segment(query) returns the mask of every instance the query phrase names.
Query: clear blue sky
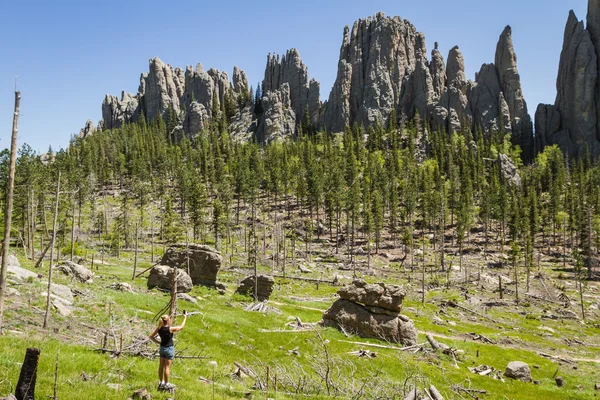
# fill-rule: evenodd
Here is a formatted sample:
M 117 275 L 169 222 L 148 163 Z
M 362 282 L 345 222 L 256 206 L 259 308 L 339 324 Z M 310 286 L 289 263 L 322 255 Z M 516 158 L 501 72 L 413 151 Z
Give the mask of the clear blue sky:
M 428 1 L 382 0 L 307 0 L 295 2 L 266 0 L 243 1 L 143 1 L 22 0 L 16 1 L 2 0 L 0 26 L 0 148 L 9 147 L 14 97 L 14 76 L 18 74 L 18 87 L 22 93 L 19 145 L 26 141 L 37 151 L 46 151 L 50 144 L 56 149 L 67 145 L 70 137 L 78 132 L 89 117 L 96 123 L 101 117 L 101 103 L 106 93 L 120 95 L 121 90 L 137 93 L 140 73 L 148 71 L 148 60 L 155 56 L 174 66 L 203 64 L 205 68 L 213 67 L 231 73 L 235 64 L 246 71 L 253 86 L 263 78 L 267 54 L 271 52 L 284 53 L 288 48 L 297 47 L 312 76 L 321 82 L 321 98 L 327 99 L 337 71 L 337 65 L 344 26 L 381 11 L 390 16 L 398 15 L 409 20 L 426 36 L 428 53 L 436 40 L 445 58 L 451 46 L 459 45 L 464 55 L 468 78 L 473 80 L 482 63 L 493 62 L 496 42 L 505 25 L 511 25 L 524 92 L 532 117 L 539 102 L 554 103 L 555 84 L 565 24 L 570 9 L 574 9 L 579 19 L 586 19 L 587 0 L 432 0 Z

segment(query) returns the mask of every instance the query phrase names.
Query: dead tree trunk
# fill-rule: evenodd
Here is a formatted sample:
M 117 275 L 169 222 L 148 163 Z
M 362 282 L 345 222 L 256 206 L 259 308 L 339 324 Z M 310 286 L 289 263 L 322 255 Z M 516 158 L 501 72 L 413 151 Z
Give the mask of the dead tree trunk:
M 18 121 L 20 106 L 20 92 L 15 90 L 15 102 L 13 123 L 9 171 L 8 184 L 8 189 L 4 219 L 4 236 L 2 250 L 2 259 L 0 275 L 0 331 L 2 330 L 4 306 L 4 300 L 6 289 L 6 284 L 8 264 L 8 255 L 10 243 L 10 232 L 12 220 L 13 197 L 17 150 Z
M 15 393 L 17 400 L 34 400 L 35 395 L 34 394 L 35 390 L 37 370 L 40 354 L 40 350 L 36 348 L 27 348 L 25 358 L 20 372 L 20 376 L 18 382 Z
M 177 286 L 179 271 L 178 269 L 174 267 L 172 271 L 172 281 L 171 300 L 170 315 L 174 322 L 176 314 L 177 304 Z
M 53 230 L 51 242 L 50 257 L 49 270 L 48 277 L 47 300 L 46 309 L 44 319 L 43 328 L 46 329 L 47 327 L 48 316 L 50 312 L 50 300 L 52 277 L 52 264 L 53 260 L 54 244 L 56 239 L 57 221 L 58 212 L 60 195 L 60 187 L 61 173 L 59 170 L 57 183 L 56 196 L 55 209 L 53 225 Z

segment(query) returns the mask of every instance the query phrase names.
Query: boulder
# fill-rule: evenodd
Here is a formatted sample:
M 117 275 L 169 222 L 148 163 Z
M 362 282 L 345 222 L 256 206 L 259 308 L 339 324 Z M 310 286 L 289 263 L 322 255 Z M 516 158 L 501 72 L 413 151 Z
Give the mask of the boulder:
M 60 284 L 52 283 L 51 285 L 50 298 L 54 300 L 58 301 L 67 306 L 71 306 L 74 301 L 74 297 L 70 288 L 66 286 Z M 48 295 L 47 292 L 41 292 L 41 296 L 45 297 Z
M 165 253 L 160 262 L 161 265 L 165 265 L 171 267 L 180 268 L 187 272 L 188 258 L 189 262 L 190 275 L 193 285 L 200 285 L 214 287 L 217 285 L 217 275 L 222 263 L 222 257 L 218 251 L 210 246 L 195 244 L 177 244 L 170 247 Z
M 17 279 L 22 280 L 26 280 L 32 278 L 37 278 L 38 274 L 31 271 L 21 267 L 17 257 L 13 255 L 8 255 L 8 267 L 7 269 L 8 277 Z
M 69 306 L 65 305 L 62 301 L 56 299 L 52 301 L 52 304 L 61 316 L 66 317 L 71 315 L 72 314 L 72 310 Z
M 130 284 L 126 282 L 117 282 L 108 286 L 109 288 L 120 291 L 125 292 L 135 293 L 135 292 Z
M 359 279 L 352 282 L 352 284 L 345 286 L 338 291 L 340 298 L 366 306 L 371 306 L 398 313 L 401 311 L 403 300 L 406 294 L 405 290 L 401 286 L 393 285 L 387 285 L 383 283 L 372 284 L 368 284 L 364 281 Z
M 197 304 L 198 302 L 196 299 L 186 293 L 178 293 L 177 296 L 178 299 L 183 300 L 189 302 L 193 304 Z
M 82 283 L 91 283 L 94 275 L 90 270 L 82 266 L 71 261 L 65 261 L 60 265 L 53 268 L 76 280 Z
M 152 400 L 152 395 L 144 388 L 134 391 L 131 397 L 132 400 L 137 400 L 135 399 L 144 400 Z
M 397 315 L 377 314 L 372 312 L 365 307 L 353 302 L 343 299 L 339 299 L 327 310 L 323 316 L 323 325 L 333 327 L 359 336 L 365 338 L 374 338 L 395 343 L 400 343 L 406 346 L 417 344 L 417 331 L 412 321 L 406 317 Z
M 263 301 L 268 300 L 273 291 L 273 287 L 275 282 L 273 276 L 263 275 L 258 275 L 257 295 L 258 301 Z M 243 295 L 249 295 L 254 296 L 255 283 L 255 279 L 254 275 L 250 275 L 243 279 L 240 284 L 236 290 L 236 293 L 239 293 Z
M 504 375 L 507 377 L 526 382 L 531 382 L 532 380 L 531 372 L 529 367 L 526 363 L 518 361 L 512 361 L 507 365 Z
M 164 265 L 157 265 L 151 269 L 146 286 L 150 289 L 156 287 L 170 291 L 172 288 L 172 281 L 174 268 Z M 186 272 L 182 270 L 178 270 L 177 293 L 185 293 L 191 291 L 193 286 L 192 284 L 192 280 Z

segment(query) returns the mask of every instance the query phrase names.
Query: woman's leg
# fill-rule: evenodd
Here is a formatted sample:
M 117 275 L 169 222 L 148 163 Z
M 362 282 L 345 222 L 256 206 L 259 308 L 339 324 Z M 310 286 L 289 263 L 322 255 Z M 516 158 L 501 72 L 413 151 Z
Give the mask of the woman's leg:
M 164 380 L 165 362 L 168 360 L 164 359 L 166 358 L 160 357 L 159 370 L 158 369 L 159 382 L 163 382 Z
M 169 381 L 170 369 L 171 363 L 172 365 L 172 360 L 165 359 L 165 364 L 163 372 L 164 379 L 165 383 L 168 383 Z

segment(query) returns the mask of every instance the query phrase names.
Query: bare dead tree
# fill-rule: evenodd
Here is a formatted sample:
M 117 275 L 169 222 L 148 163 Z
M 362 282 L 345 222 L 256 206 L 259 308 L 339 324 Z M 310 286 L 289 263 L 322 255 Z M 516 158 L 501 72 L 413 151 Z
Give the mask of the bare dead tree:
M 10 234 L 12 219 L 13 198 L 16 163 L 17 147 L 18 120 L 20 108 L 20 92 L 15 90 L 15 102 L 13 123 L 11 143 L 10 163 L 9 167 L 8 188 L 7 198 L 4 219 L 4 233 L 1 270 L 0 275 L 0 332 L 2 331 L 3 323 L 4 300 L 6 289 L 6 284 L 8 265 L 8 255 L 10 243 Z
M 56 239 L 57 221 L 59 204 L 60 194 L 60 189 L 61 171 L 58 172 L 58 177 L 56 193 L 55 210 L 53 225 L 53 229 L 51 242 L 50 257 L 49 270 L 48 279 L 47 298 L 46 309 L 44 319 L 43 328 L 46 329 L 47 327 L 48 316 L 50 311 L 50 299 L 52 279 L 52 267 L 54 248 L 54 244 Z

